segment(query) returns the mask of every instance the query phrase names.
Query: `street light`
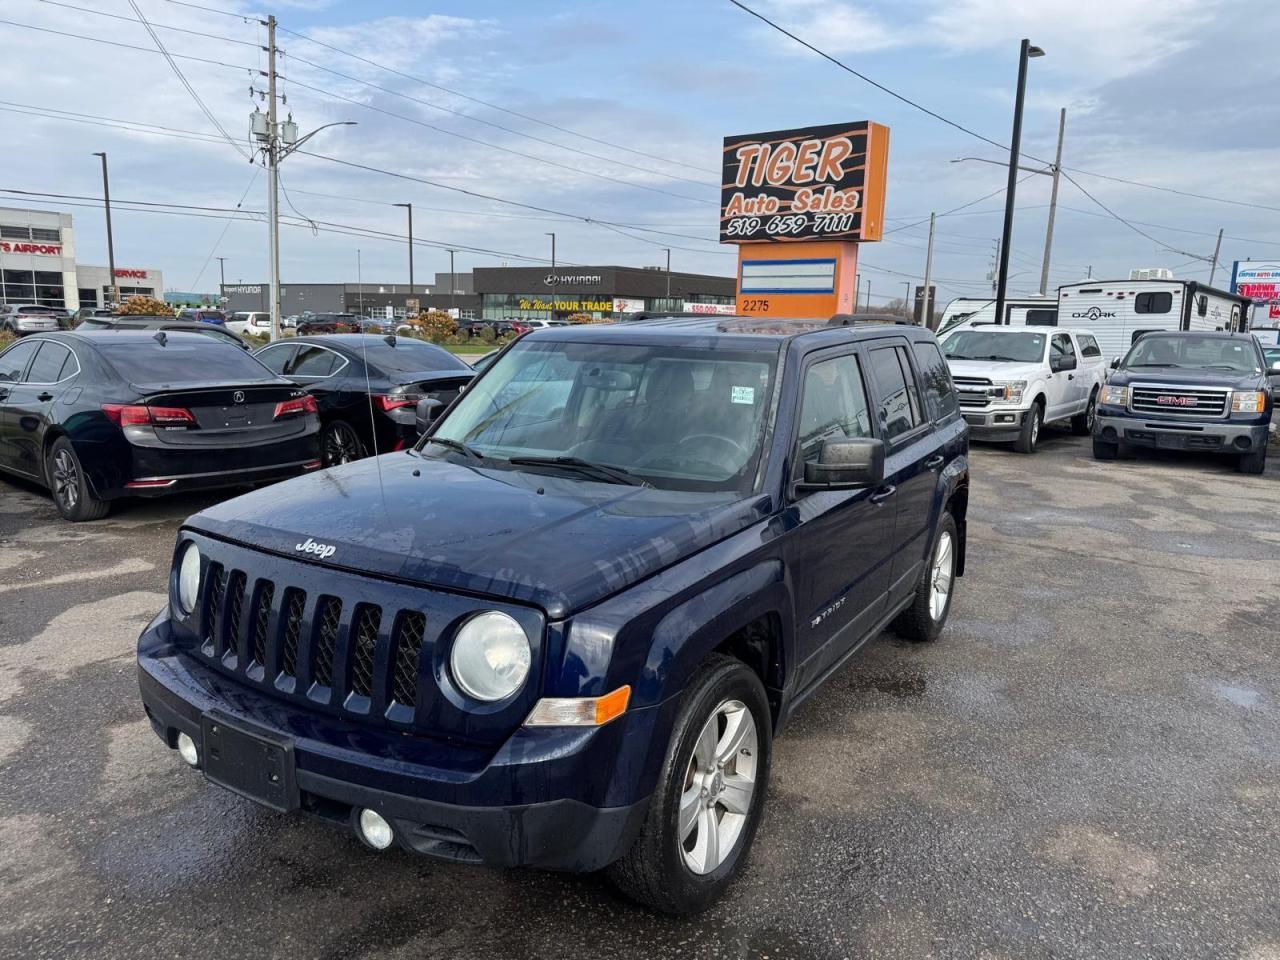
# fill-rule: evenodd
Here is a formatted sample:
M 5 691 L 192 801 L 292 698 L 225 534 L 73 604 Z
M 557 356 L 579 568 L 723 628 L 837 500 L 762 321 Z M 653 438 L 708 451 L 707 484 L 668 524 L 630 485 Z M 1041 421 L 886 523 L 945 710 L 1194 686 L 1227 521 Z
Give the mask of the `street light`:
M 556 234 L 552 231 L 545 234 L 551 238 L 551 270 L 552 306 L 550 319 L 555 320 L 556 308 L 556 286 L 557 278 L 555 274 L 556 264 Z
M 414 271 L 413 248 L 413 210 L 412 203 L 395 203 L 394 206 L 406 209 L 408 214 L 409 276 L 410 296 L 414 291 Z
M 100 157 L 102 170 L 108 253 L 109 285 L 109 296 L 112 301 L 104 306 L 115 306 L 114 301 L 118 299 L 117 292 L 110 204 L 107 156 L 106 152 L 96 152 L 92 155 Z
M 1044 56 L 1044 51 L 1025 38 L 1021 40 L 1014 115 L 1009 158 L 1004 219 L 998 269 L 995 311 L 995 323 L 1002 323 L 1006 299 L 1011 240 L 1019 160 L 1028 60 Z

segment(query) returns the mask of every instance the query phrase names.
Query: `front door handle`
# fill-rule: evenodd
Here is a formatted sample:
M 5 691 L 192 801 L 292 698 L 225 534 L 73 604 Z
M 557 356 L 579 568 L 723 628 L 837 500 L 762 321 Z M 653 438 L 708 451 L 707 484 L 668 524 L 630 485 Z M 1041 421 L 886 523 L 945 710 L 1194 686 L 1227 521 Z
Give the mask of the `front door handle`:
M 42 402 L 46 402 L 53 399 L 53 394 L 46 391 L 38 395 L 37 399 Z
M 869 496 L 870 502 L 878 504 L 892 497 L 896 492 L 896 487 L 891 485 L 882 487 Z
M 923 465 L 928 469 L 934 469 L 943 464 L 945 458 L 940 454 L 927 458 Z
M 1074 374 L 1068 374 L 1068 380 L 1074 380 Z

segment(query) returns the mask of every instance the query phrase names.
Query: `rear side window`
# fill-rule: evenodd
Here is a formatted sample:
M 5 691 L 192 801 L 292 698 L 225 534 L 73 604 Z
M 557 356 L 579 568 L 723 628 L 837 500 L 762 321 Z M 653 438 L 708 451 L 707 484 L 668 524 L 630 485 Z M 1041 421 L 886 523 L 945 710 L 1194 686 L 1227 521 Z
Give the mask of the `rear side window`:
M 1087 358 L 1098 358 L 1102 356 L 1101 351 L 1094 337 L 1090 335 L 1080 335 L 1078 338 L 1081 356 Z
M 869 360 L 876 389 L 876 411 L 886 440 L 891 440 L 914 429 L 921 421 L 918 399 L 910 366 L 904 348 L 893 346 L 874 349 L 869 352 Z
M 862 375 L 856 356 L 848 355 L 816 363 L 809 368 L 805 376 L 801 413 L 800 432 L 801 460 L 816 460 L 823 441 L 829 437 L 837 439 L 868 437 L 872 435 L 870 413 Z
M 39 341 L 20 341 L 0 355 L 0 382 L 16 382 L 20 380 L 27 365 L 40 345 Z
M 1146 292 L 1137 294 L 1134 301 L 1136 314 L 1161 314 L 1170 312 L 1172 307 L 1172 293 L 1166 292 Z
M 925 394 L 933 419 L 941 420 L 958 411 L 957 401 L 949 369 L 936 345 L 927 341 L 915 341 L 913 345 L 916 361 L 923 379 Z
M 255 357 L 274 373 L 282 374 L 288 362 L 292 357 L 296 347 L 291 344 L 283 345 L 266 348 L 256 353 Z
M 40 349 L 25 378 L 26 383 L 51 384 L 56 383 L 75 369 L 75 362 L 71 357 L 71 351 L 64 345 L 44 340 L 40 345 Z
M 270 372 L 247 352 L 193 333 L 167 333 L 164 345 L 152 337 L 140 338 L 129 335 L 118 341 L 115 335 L 95 335 L 94 340 L 98 351 L 122 377 L 131 382 L 143 384 L 161 384 L 210 381 L 258 381 L 273 377 Z
M 320 346 L 308 345 L 300 347 L 297 356 L 287 371 L 289 375 L 303 377 L 327 377 L 336 371 L 341 364 L 343 359 L 337 354 Z

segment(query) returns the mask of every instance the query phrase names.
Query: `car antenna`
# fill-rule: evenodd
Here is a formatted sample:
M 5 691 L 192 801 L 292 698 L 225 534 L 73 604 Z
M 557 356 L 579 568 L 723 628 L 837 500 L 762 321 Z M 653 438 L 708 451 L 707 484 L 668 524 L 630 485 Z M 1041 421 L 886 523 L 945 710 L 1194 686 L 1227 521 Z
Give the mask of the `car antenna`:
M 161 331 L 157 331 L 153 338 L 162 346 L 167 346 L 167 337 L 165 332 L 162 329 Z

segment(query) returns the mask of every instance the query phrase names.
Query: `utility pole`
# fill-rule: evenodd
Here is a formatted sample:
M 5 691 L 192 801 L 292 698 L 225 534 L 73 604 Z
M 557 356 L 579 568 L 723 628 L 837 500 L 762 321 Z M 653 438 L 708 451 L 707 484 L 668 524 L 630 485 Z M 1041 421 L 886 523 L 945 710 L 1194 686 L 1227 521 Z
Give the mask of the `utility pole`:
M 924 286 L 921 298 L 922 307 L 921 312 L 921 324 L 928 329 L 933 329 L 932 318 L 932 306 L 930 294 L 934 238 L 935 232 L 936 214 L 931 211 L 924 279 Z
M 861 279 L 860 274 L 855 273 L 855 301 L 853 307 L 854 314 L 858 313 L 861 290 Z
M 450 260 L 450 295 L 451 293 L 450 304 L 451 312 L 456 311 L 456 277 L 454 263 L 455 249 L 448 249 Z
M 997 277 L 995 312 L 996 323 L 1003 323 L 1007 289 L 1011 239 L 1015 207 L 1016 191 L 1028 63 L 1029 58 L 1043 56 L 1044 52 L 1041 48 L 1032 45 L 1028 39 L 1023 38 L 1020 45 L 1019 64 L 1009 159 L 1002 238 Z
M 216 257 L 220 265 L 220 286 L 219 295 L 221 296 L 225 295 L 223 289 L 225 286 L 225 265 L 226 257 Z
M 269 309 L 271 321 L 271 340 L 279 339 L 282 334 L 280 322 L 279 231 L 278 165 L 279 159 L 279 131 L 277 121 L 276 18 L 270 14 L 267 21 L 268 41 L 268 138 L 265 150 L 268 172 L 269 265 Z
M 108 254 L 109 282 L 109 296 L 112 302 L 105 306 L 114 306 L 118 298 L 113 245 L 113 237 L 111 217 L 107 156 L 106 152 L 97 152 L 93 155 L 100 157 L 102 170 Z
M 1061 108 L 1060 115 L 1058 137 L 1055 159 L 1052 171 L 1052 183 L 1040 287 L 1040 294 L 1044 297 L 1047 293 L 1053 235 L 1060 178 L 1065 127 L 1065 108 Z
M 1216 272 L 1220 254 L 1221 245 L 1224 233 L 1224 228 L 1220 228 L 1215 246 L 1215 248 L 1211 263 L 1211 268 L 1207 285 L 1212 286 Z
M 867 278 L 866 308 L 869 312 L 871 308 L 871 279 Z
M 1087 270 L 1087 279 L 1092 279 L 1092 266 L 1090 263 Z
M 553 231 L 545 233 L 551 238 L 551 272 L 552 285 L 551 283 L 552 294 L 551 298 L 552 302 L 551 319 L 555 320 L 556 288 L 556 284 L 557 278 L 555 273 L 556 265 L 556 235 Z
M 409 292 L 412 297 L 414 290 L 414 272 L 413 237 L 413 208 L 412 203 L 396 203 L 395 206 L 405 208 L 408 214 L 408 245 L 409 267 Z
M 362 277 L 361 250 L 357 247 L 357 265 L 358 307 L 358 313 L 361 318 L 364 318 L 363 309 L 363 292 Z
M 671 296 L 671 248 L 664 248 L 666 253 L 666 298 L 669 300 Z

